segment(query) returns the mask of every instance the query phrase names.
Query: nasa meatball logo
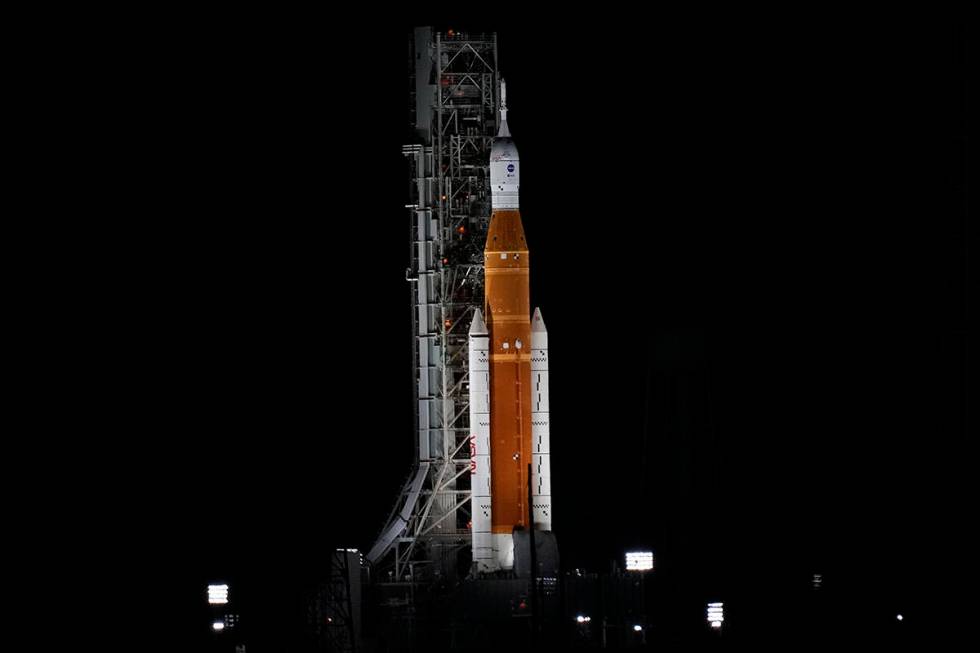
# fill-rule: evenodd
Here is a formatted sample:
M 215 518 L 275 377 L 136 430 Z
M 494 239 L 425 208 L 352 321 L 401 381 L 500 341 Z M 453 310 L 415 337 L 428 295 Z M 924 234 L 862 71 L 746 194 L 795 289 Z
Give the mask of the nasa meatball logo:
M 513 164 L 509 164 L 507 167 L 507 171 L 510 172 L 514 172 L 515 167 Z

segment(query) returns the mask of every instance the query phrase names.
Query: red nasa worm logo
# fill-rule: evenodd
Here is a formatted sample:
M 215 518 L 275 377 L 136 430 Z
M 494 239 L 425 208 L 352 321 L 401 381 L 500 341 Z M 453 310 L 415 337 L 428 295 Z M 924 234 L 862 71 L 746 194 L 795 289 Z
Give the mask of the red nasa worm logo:
M 476 436 L 471 434 L 470 439 L 470 454 L 471 458 L 470 463 L 470 467 L 471 475 L 475 474 L 476 468 Z

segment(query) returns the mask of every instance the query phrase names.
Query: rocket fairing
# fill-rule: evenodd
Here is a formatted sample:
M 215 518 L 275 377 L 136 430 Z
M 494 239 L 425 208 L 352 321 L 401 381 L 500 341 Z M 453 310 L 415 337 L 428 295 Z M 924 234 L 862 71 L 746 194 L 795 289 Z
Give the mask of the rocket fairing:
M 492 212 L 485 249 L 485 308 L 475 313 L 469 335 L 471 449 L 473 558 L 478 572 L 514 568 L 514 528 L 551 530 L 550 435 L 547 332 L 539 308 L 530 314 L 529 279 L 529 255 L 519 210 L 519 157 L 506 121 L 506 85 L 501 81 L 501 124 L 491 150 L 490 168 L 492 197 Z M 528 479 L 528 463 L 533 468 Z M 528 505 L 529 487 L 532 505 Z

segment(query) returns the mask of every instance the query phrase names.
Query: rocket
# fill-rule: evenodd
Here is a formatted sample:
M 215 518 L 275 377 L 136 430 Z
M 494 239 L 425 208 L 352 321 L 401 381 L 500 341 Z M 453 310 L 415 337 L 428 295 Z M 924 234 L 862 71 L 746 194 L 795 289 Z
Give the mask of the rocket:
M 491 148 L 490 167 L 492 211 L 484 253 L 485 289 L 484 311 L 475 310 L 469 332 L 469 352 L 473 560 L 478 572 L 513 569 L 514 565 L 514 529 L 551 531 L 550 426 L 548 383 L 548 341 L 546 328 L 539 307 L 530 313 L 529 281 L 530 261 L 519 209 L 519 154 L 507 126 L 506 84 L 501 80 L 500 128 Z

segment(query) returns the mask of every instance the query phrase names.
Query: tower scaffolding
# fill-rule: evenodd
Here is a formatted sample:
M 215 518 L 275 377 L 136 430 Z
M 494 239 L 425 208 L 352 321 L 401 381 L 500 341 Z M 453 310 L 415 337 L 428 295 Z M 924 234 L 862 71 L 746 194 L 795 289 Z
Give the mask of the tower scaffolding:
M 406 569 L 412 569 L 413 577 L 428 574 L 454 575 L 459 551 L 470 545 L 470 450 L 468 378 L 468 328 L 473 311 L 484 306 L 483 248 L 490 215 L 489 156 L 496 129 L 499 81 L 496 34 L 470 34 L 416 27 L 410 46 L 410 111 L 416 142 L 402 147 L 412 174 L 410 213 L 411 231 L 410 265 L 405 274 L 411 286 L 415 411 L 415 463 L 378 538 L 366 557 L 375 567 L 391 565 L 396 579 L 404 578 Z

